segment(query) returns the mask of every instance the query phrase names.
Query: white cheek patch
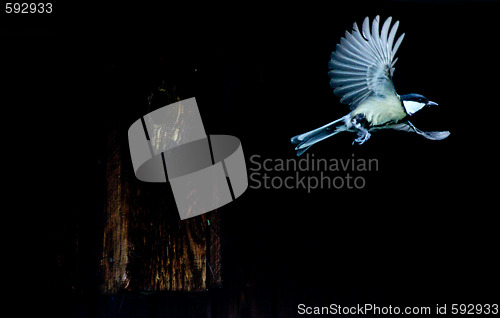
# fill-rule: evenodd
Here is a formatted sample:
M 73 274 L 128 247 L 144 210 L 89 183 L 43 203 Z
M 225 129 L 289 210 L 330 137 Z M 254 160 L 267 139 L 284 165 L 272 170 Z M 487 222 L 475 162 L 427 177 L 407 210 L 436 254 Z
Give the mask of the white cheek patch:
M 418 102 L 414 101 L 403 101 L 403 104 L 406 111 L 409 115 L 411 115 L 415 113 L 425 106 L 425 104 L 423 103 Z

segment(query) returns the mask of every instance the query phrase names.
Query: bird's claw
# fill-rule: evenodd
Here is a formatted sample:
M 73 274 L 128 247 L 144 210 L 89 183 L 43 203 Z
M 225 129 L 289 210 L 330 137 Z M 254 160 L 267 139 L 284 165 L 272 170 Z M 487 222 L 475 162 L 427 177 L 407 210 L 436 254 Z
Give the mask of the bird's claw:
M 358 138 L 357 138 L 353 141 L 353 145 L 356 144 L 361 145 L 369 139 L 371 135 L 368 131 L 358 134 Z
M 351 123 L 354 128 L 356 133 L 358 137 L 353 141 L 353 145 L 357 143 L 357 144 L 361 145 L 369 139 L 371 135 L 368 130 L 367 128 L 368 124 L 367 120 L 364 114 L 356 114 L 352 119 Z

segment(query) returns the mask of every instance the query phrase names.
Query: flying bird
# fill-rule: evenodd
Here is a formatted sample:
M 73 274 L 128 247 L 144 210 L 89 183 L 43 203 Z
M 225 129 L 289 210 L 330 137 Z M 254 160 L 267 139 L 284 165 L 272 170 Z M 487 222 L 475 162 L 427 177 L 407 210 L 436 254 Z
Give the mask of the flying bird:
M 401 44 L 405 34 L 400 35 L 395 42 L 399 21 L 395 22 L 391 27 L 392 17 L 387 18 L 380 29 L 380 19 L 377 15 L 371 25 L 368 16 L 364 20 L 361 31 L 354 22 L 352 33 L 346 31 L 345 35 L 332 53 L 329 68 L 330 84 L 334 89 L 334 93 L 341 97 L 340 102 L 350 106 L 350 113 L 326 125 L 291 138 L 291 142 L 296 145 L 297 156 L 299 156 L 316 143 L 344 131 L 356 133 L 357 137 L 352 144 L 364 144 L 370 137 L 372 132 L 383 129 L 392 129 L 416 133 L 430 140 L 441 140 L 447 138 L 451 133 L 447 131 L 434 131 L 428 132 L 417 129 L 410 121 L 410 117 L 425 107 L 437 106 L 438 104 L 419 94 L 411 94 L 397 95 L 392 79 L 395 70 L 394 66 L 397 61 L 396 53 Z

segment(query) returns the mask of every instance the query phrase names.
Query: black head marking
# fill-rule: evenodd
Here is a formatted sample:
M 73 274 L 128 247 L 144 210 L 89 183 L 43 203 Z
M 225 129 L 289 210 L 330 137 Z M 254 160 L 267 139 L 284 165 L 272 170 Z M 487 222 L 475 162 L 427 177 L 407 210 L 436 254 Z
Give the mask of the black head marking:
M 413 101 L 426 104 L 429 102 L 429 99 L 422 95 L 413 93 L 412 94 L 408 94 L 400 95 L 401 102 L 402 101 Z

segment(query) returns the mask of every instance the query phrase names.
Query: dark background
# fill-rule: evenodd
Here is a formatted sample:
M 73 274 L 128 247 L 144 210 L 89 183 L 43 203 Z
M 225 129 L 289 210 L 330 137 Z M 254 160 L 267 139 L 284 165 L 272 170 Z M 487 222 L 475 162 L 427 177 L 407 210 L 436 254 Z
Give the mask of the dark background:
M 251 288 L 255 293 L 251 303 L 259 307 L 260 317 L 285 317 L 295 315 L 298 303 L 320 306 L 374 302 L 380 305 L 427 305 L 459 303 L 490 303 L 499 299 L 497 198 L 498 34 L 499 4 L 487 1 L 433 2 L 402 1 L 331 3 L 264 4 L 260 3 L 184 5 L 109 4 L 105 5 L 54 3 L 54 14 L 41 16 L 1 14 L 2 72 L 4 79 L 4 139 L 7 173 L 19 166 L 16 182 L 9 181 L 16 207 L 6 220 L 6 229 L 15 226 L 17 234 L 6 242 L 13 247 L 11 276 L 23 299 L 42 299 L 43 311 L 76 316 L 163 316 L 183 313 L 168 304 L 175 296 L 186 308 L 199 301 L 195 295 L 127 295 L 127 299 L 98 297 L 96 276 L 105 182 L 105 143 L 111 122 L 126 127 L 147 112 L 147 96 L 164 81 L 177 84 L 181 97 L 196 97 L 207 133 L 236 135 L 241 141 L 247 159 L 254 154 L 272 158 L 293 158 L 295 154 L 288 138 L 317 127 L 348 113 L 348 107 L 340 104 L 329 85 L 327 64 L 332 50 L 355 20 L 360 24 L 365 16 L 393 16 L 406 36 L 398 53 L 394 82 L 398 93 L 421 93 L 441 105 L 416 118 L 413 124 L 422 129 L 452 131 L 445 141 L 431 141 L 404 132 L 379 132 L 361 147 L 350 146 L 354 136 L 344 134 L 320 143 L 309 150 L 318 158 L 378 158 L 379 171 L 366 175 L 367 185 L 364 190 L 281 190 L 248 189 L 242 197 L 221 209 L 223 216 L 223 289 L 211 292 L 220 310 L 212 309 L 212 316 L 219 316 L 242 289 Z M 69 287 L 74 274 L 59 270 L 57 255 L 71 252 L 72 229 L 77 223 L 82 257 L 77 279 L 81 288 L 77 293 Z

